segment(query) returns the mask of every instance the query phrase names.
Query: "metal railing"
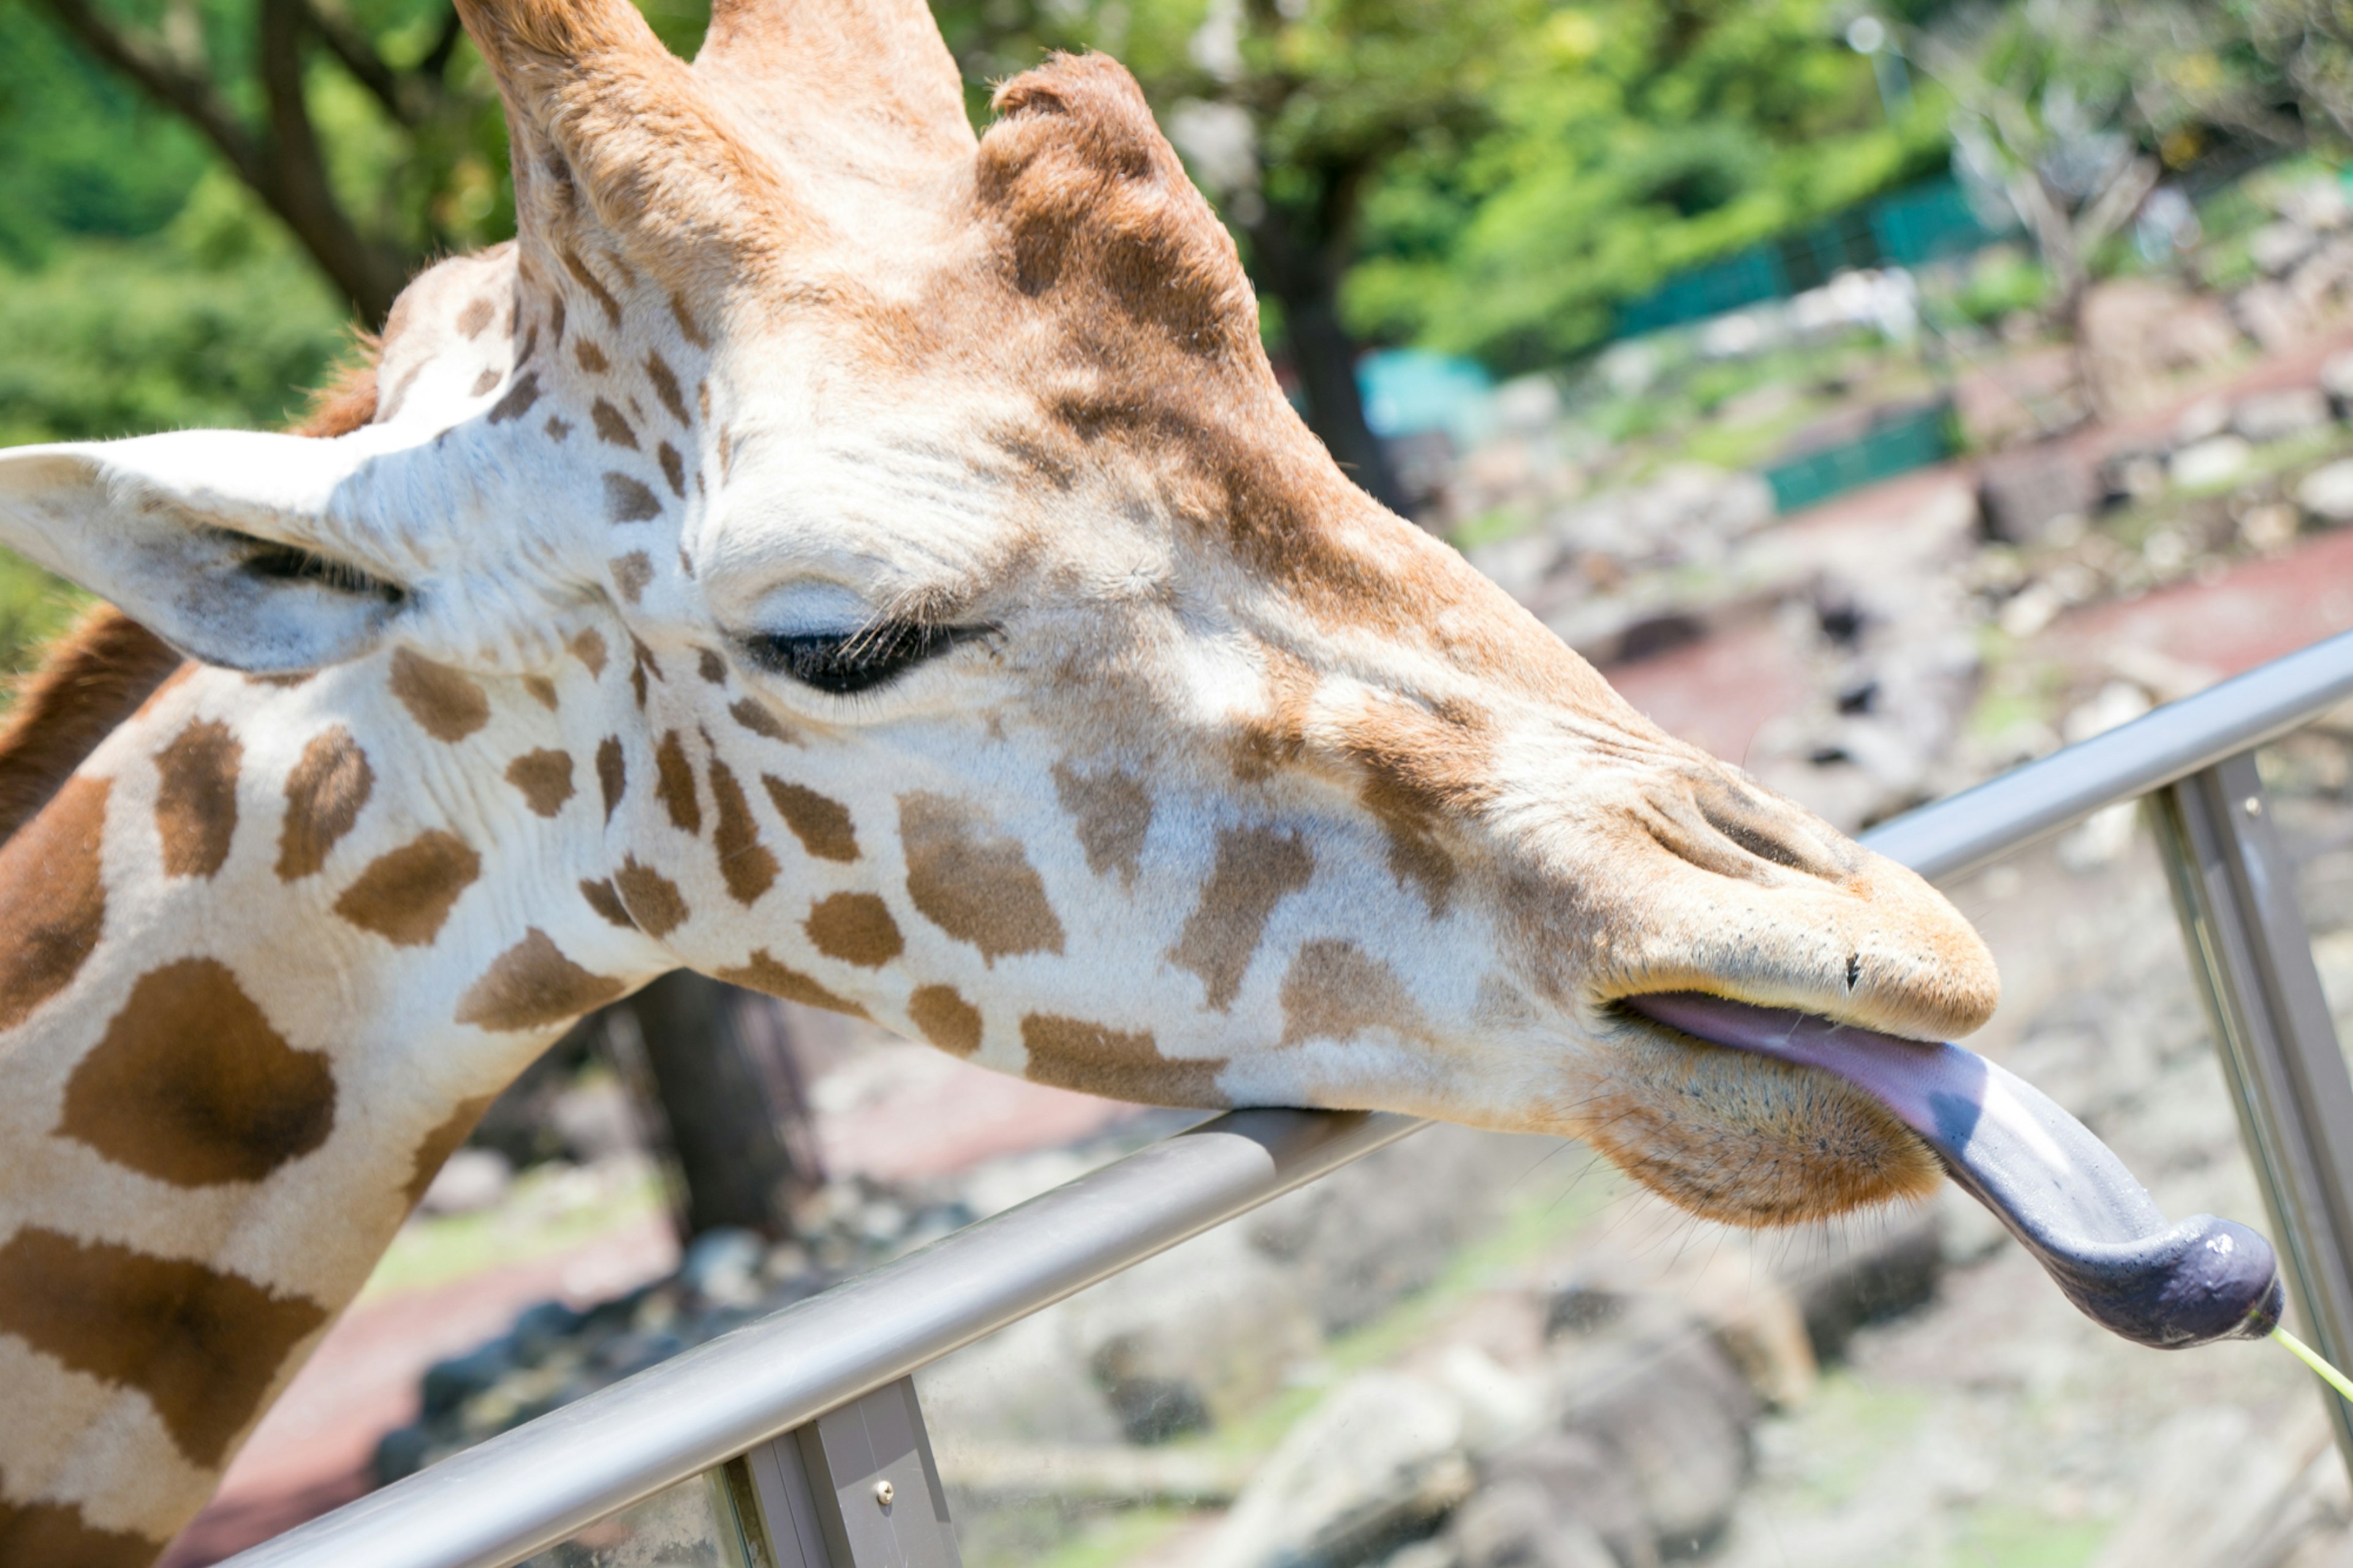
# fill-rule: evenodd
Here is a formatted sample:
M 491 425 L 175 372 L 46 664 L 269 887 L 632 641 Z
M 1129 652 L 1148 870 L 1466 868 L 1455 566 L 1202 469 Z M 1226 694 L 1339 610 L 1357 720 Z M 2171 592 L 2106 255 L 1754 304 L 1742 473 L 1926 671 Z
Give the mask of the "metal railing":
M 1261 1110 L 1228 1113 L 527 1424 L 228 1560 L 232 1568 L 502 1568 L 670 1485 L 725 1465 L 735 1512 L 762 1544 L 744 1558 L 756 1568 L 877 1568 L 957 1562 L 909 1375 L 941 1356 L 1414 1131 L 1425 1123 L 1399 1115 Z M 2353 1098 L 2252 751 L 2353 696 L 2353 632 L 2275 661 L 1863 835 L 1863 842 L 1936 880 L 1961 875 L 2119 802 L 2151 795 L 2162 855 L 2251 1152 L 2305 1324 L 2332 1360 L 2353 1360 Z M 2353 1465 L 2353 1428 L 2329 1398 L 2340 1447 Z

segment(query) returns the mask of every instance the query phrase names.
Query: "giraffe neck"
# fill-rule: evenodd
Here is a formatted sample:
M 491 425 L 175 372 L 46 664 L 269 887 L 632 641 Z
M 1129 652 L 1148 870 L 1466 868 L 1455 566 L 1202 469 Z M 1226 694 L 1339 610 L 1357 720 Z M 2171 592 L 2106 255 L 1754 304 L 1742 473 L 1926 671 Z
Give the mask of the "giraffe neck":
M 289 685 L 190 666 L 116 731 L 0 851 L 0 1563 L 145 1564 L 206 1500 L 237 1446 L 363 1282 L 427 1183 L 487 1103 L 572 1017 L 662 968 L 643 938 L 596 920 L 580 896 L 535 897 L 535 884 L 591 879 L 596 834 L 561 832 L 570 819 L 595 824 L 594 784 L 573 778 L 572 740 L 546 681 L 484 684 L 395 654 Z M 486 795 L 470 748 L 499 752 L 507 784 Z

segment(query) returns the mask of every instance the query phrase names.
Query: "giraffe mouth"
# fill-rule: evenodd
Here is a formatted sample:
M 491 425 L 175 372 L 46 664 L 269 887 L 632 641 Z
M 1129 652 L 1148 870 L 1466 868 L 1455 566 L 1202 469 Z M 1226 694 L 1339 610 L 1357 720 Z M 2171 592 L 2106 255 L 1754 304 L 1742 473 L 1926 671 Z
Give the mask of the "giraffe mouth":
M 2006 1068 L 1958 1046 L 1913 1041 L 1793 1010 L 1757 1006 L 1692 991 L 1623 996 L 1619 1005 L 1629 1013 L 1701 1043 L 1754 1053 L 1831 1073 L 1876 1100 L 1937 1153 L 1952 1179 L 1996 1215 L 2084 1313 L 2125 1338 L 2163 1349 L 2265 1335 L 2279 1321 L 2284 1300 L 2273 1249 L 2263 1237 L 2234 1222 L 2202 1215 L 2171 1225 L 2114 1152 L 2055 1102 Z

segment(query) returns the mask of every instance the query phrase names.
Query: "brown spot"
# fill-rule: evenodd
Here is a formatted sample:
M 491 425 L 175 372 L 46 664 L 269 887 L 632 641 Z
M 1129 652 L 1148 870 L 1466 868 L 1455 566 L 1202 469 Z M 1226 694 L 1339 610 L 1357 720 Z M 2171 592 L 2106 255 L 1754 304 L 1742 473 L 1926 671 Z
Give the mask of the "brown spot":
M 633 924 L 658 939 L 683 923 L 690 917 L 690 910 L 677 884 L 629 855 L 612 879 Z
M 396 650 L 391 660 L 390 689 L 427 733 L 444 742 L 455 742 L 483 728 L 490 720 L 490 702 L 482 689 L 468 676 L 401 647 Z
M 654 679 L 667 679 L 651 650 L 632 634 L 632 666 L 630 677 L 638 707 L 643 709 L 647 699 L 649 672 Z
M 544 423 L 543 431 L 551 439 L 560 443 L 568 438 L 573 427 L 570 423 L 552 414 Z
M 813 979 L 776 961 L 765 949 L 754 951 L 744 966 L 716 971 L 715 979 L 786 1000 L 860 1017 L 870 1016 L 863 1005 L 837 995 Z
M 456 324 L 461 334 L 469 340 L 477 338 L 490 323 L 494 314 L 494 307 L 490 300 L 478 297 L 468 303 L 458 316 Z
M 884 900 L 871 893 L 846 892 L 834 894 L 813 905 L 805 927 L 814 946 L 823 954 L 860 967 L 878 968 L 898 956 L 905 947 L 900 931 Z
M 528 675 L 523 677 L 522 682 L 527 693 L 546 710 L 552 712 L 558 709 L 558 693 L 554 682 L 547 677 L 541 675 Z
M 617 737 L 608 737 L 599 742 L 596 757 L 596 764 L 604 807 L 605 819 L 608 823 L 624 795 L 626 788 L 626 765 L 623 747 Z
M 582 879 L 577 885 L 586 900 L 599 917 L 619 929 L 629 930 L 638 929 L 610 880 Z
M 965 1002 L 954 988 L 941 984 L 918 987 L 908 999 L 909 1018 L 926 1040 L 951 1054 L 968 1058 L 976 1053 L 982 1042 L 983 1020 L 979 1011 Z
M 1154 811 L 1151 796 L 1139 781 L 1124 772 L 1114 770 L 1091 776 L 1082 775 L 1066 763 L 1057 763 L 1052 772 L 1060 804 L 1076 819 L 1080 841 L 1091 872 L 1100 877 L 1115 867 L 1124 885 L 1133 887 Z
M 592 422 L 600 439 L 608 444 L 632 450 L 638 450 L 638 443 L 634 431 L 624 416 L 607 400 L 599 398 L 593 402 L 591 409 Z
M 192 723 L 154 757 L 159 774 L 155 808 L 166 875 L 175 877 L 211 877 L 220 869 L 228 853 L 237 816 L 237 785 L 243 749 L 224 722 L 200 720 Z
M 554 293 L 549 299 L 551 335 L 556 343 L 560 344 L 565 334 L 568 312 L 566 300 L 561 293 Z M 522 264 L 528 266 L 527 260 Z
M 1216 1079 L 1226 1065 L 1226 1058 L 1173 1059 L 1161 1057 L 1150 1031 L 1128 1033 L 1072 1018 L 1033 1013 L 1022 1018 L 1021 1033 L 1029 1055 L 1025 1076 L 1036 1081 L 1118 1099 L 1169 1105 L 1215 1108 L 1228 1103 L 1216 1086 Z
M 632 477 L 617 472 L 608 472 L 602 476 L 608 521 L 617 524 L 633 523 L 657 519 L 661 515 L 661 504 L 649 488 Z
M 1208 1005 L 1222 1012 L 1230 1006 L 1257 950 L 1272 910 L 1282 898 L 1307 885 L 1314 869 L 1314 856 L 1297 837 L 1268 826 L 1220 829 L 1216 861 L 1198 904 L 1168 957 L 1204 980 Z
M 710 342 L 682 298 L 676 291 L 669 294 L 669 302 L 671 312 L 682 333 L 691 344 L 698 348 L 710 348 Z
M 72 980 L 99 941 L 106 904 L 100 859 L 110 780 L 77 775 L 69 779 L 45 809 L 0 846 L 0 930 L 8 935 L 0 944 L 0 1031 L 13 1027 Z
M 920 792 L 900 797 L 900 823 L 909 893 L 917 910 L 950 936 L 974 943 L 991 964 L 997 956 L 1033 952 L 1062 952 L 1065 932 L 1018 839 L 987 832 L 985 821 L 967 805 L 948 797 Z
M 807 787 L 762 774 L 762 782 L 779 814 L 807 852 L 814 858 L 845 863 L 857 861 L 860 852 L 849 807 Z
M 349 833 L 372 794 L 375 775 L 364 753 L 348 730 L 337 725 L 311 740 L 290 774 L 284 790 L 288 804 L 280 829 L 276 872 L 281 880 L 292 881 L 318 872 L 333 846 Z
M 541 393 L 536 372 L 526 372 L 515 380 L 503 397 L 487 412 L 487 423 L 494 426 L 520 418 L 534 405 Z M 551 426 L 563 423 L 552 415 L 548 422 Z
M 691 420 L 681 393 L 680 384 L 667 362 L 657 353 L 649 353 L 645 362 L 645 370 L 659 400 L 677 424 L 682 426 L 691 426 Z
M 486 1095 L 460 1100 L 445 1121 L 426 1135 L 414 1152 L 410 1175 L 403 1186 L 408 1208 L 414 1209 L 446 1161 L 467 1138 L 496 1096 Z
M 223 963 L 190 958 L 142 975 L 98 1045 L 79 1063 L 68 1083 L 56 1134 L 83 1142 L 114 1163 L 177 1186 L 195 1187 L 259 1180 L 323 1144 L 334 1122 L 338 1089 L 325 1054 L 290 1047 Z
M 1311 1039 L 1346 1041 L 1369 1027 L 1386 1027 L 1411 1033 L 1423 1027 L 1420 1011 L 1393 970 L 1347 940 L 1317 939 L 1303 943 L 1285 975 L 1279 993 L 1286 1024 L 1279 1044 L 1289 1047 Z
M 1361 793 L 1362 802 L 1380 824 L 1388 843 L 1388 866 L 1400 887 L 1409 882 L 1417 885 L 1433 919 L 1444 913 L 1457 873 L 1456 864 L 1436 835 L 1441 815 L 1420 791 L 1409 787 L 1397 774 L 1376 772 L 1367 777 Z
M 713 797 L 715 816 L 713 843 L 722 874 L 731 895 L 739 902 L 750 906 L 772 885 L 780 868 L 775 857 L 760 840 L 757 825 L 742 787 L 726 765 L 714 757 L 710 763 L 709 781 Z
M 784 743 L 797 743 L 797 736 L 782 723 L 765 706 L 754 698 L 747 696 L 730 705 L 729 713 L 743 728 L 764 738 Z
M 506 771 L 505 778 L 522 794 L 529 807 L 542 817 L 554 817 L 573 795 L 573 759 L 566 752 L 547 749 L 537 749 L 514 758 Z
M 675 496 L 682 499 L 685 494 L 685 476 L 682 457 L 668 441 L 658 445 L 657 457 L 666 480 Z
M 678 552 L 678 559 L 682 574 L 691 580 L 697 576 L 692 560 L 684 548 L 681 547 Z
M 622 309 L 616 296 L 574 251 L 567 247 L 561 252 L 561 259 L 566 269 L 596 301 L 605 312 L 610 325 L 617 327 L 622 320 Z
M 571 639 L 566 647 L 589 670 L 593 679 L 600 678 L 608 658 L 606 641 L 599 632 L 593 628 L 585 629 Z
M 237 1435 L 247 1427 L 295 1346 L 327 1322 L 329 1310 L 302 1296 L 277 1293 L 240 1276 L 187 1261 L 164 1258 L 107 1242 L 85 1242 L 47 1228 L 26 1226 L 0 1248 L 0 1326 L 71 1369 L 144 1394 L 181 1453 L 201 1468 L 218 1468 Z
M 657 783 L 656 796 L 661 801 L 673 826 L 689 834 L 700 835 L 702 819 L 694 776 L 678 731 L 666 731 L 656 749 Z
M 486 368 L 480 374 L 470 389 L 469 395 L 475 397 L 485 395 L 498 385 L 502 377 L 502 373 L 495 368 Z
M 529 927 L 522 940 L 499 956 L 460 998 L 455 1020 L 496 1032 L 537 1029 L 565 1023 L 622 994 L 627 988 L 621 982 L 586 971 L 568 959 L 541 929 Z
M 709 684 L 723 685 L 727 678 L 727 667 L 721 656 L 708 648 L 697 649 L 699 675 Z
M 0 1497 L 0 1563 L 30 1565 L 69 1565 L 72 1568 L 150 1568 L 169 1543 L 132 1533 L 103 1530 L 89 1524 L 78 1505 L 50 1502 L 12 1503 Z
M 429 944 L 439 932 L 459 896 L 480 876 L 480 859 L 466 843 L 446 831 L 430 828 L 406 845 L 376 857 L 336 900 L 334 912 L 353 924 L 375 932 L 403 947 Z
M 604 374 L 609 371 L 609 361 L 600 347 L 591 340 L 584 337 L 575 341 L 575 355 L 577 363 L 584 371 L 593 374 Z
M 649 554 L 638 550 L 611 560 L 608 563 L 615 582 L 625 601 L 633 605 L 640 603 L 644 590 L 650 583 L 654 574 Z M 640 706 L 643 701 L 643 677 L 638 668 L 633 668 L 632 679 L 638 686 Z

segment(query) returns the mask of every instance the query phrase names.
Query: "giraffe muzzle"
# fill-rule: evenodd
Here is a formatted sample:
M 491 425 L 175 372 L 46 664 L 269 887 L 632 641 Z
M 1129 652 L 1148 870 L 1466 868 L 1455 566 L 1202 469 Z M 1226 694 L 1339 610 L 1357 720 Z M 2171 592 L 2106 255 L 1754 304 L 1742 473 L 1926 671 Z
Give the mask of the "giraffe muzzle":
M 2234 1222 L 2202 1214 L 2173 1225 L 2109 1147 L 2046 1095 L 1996 1063 L 1953 1044 L 1923 1044 L 1790 1010 L 1759 1007 L 1694 992 L 1626 996 L 1621 1004 L 1631 1012 L 1709 1044 L 1747 1051 L 1831 1073 L 1881 1102 L 1937 1153 L 1953 1180 L 1995 1214 L 2082 1311 L 2116 1334 L 2152 1347 L 2171 1349 L 2265 1335 L 2281 1321 L 2284 1292 L 2273 1247 L 2260 1234 Z

